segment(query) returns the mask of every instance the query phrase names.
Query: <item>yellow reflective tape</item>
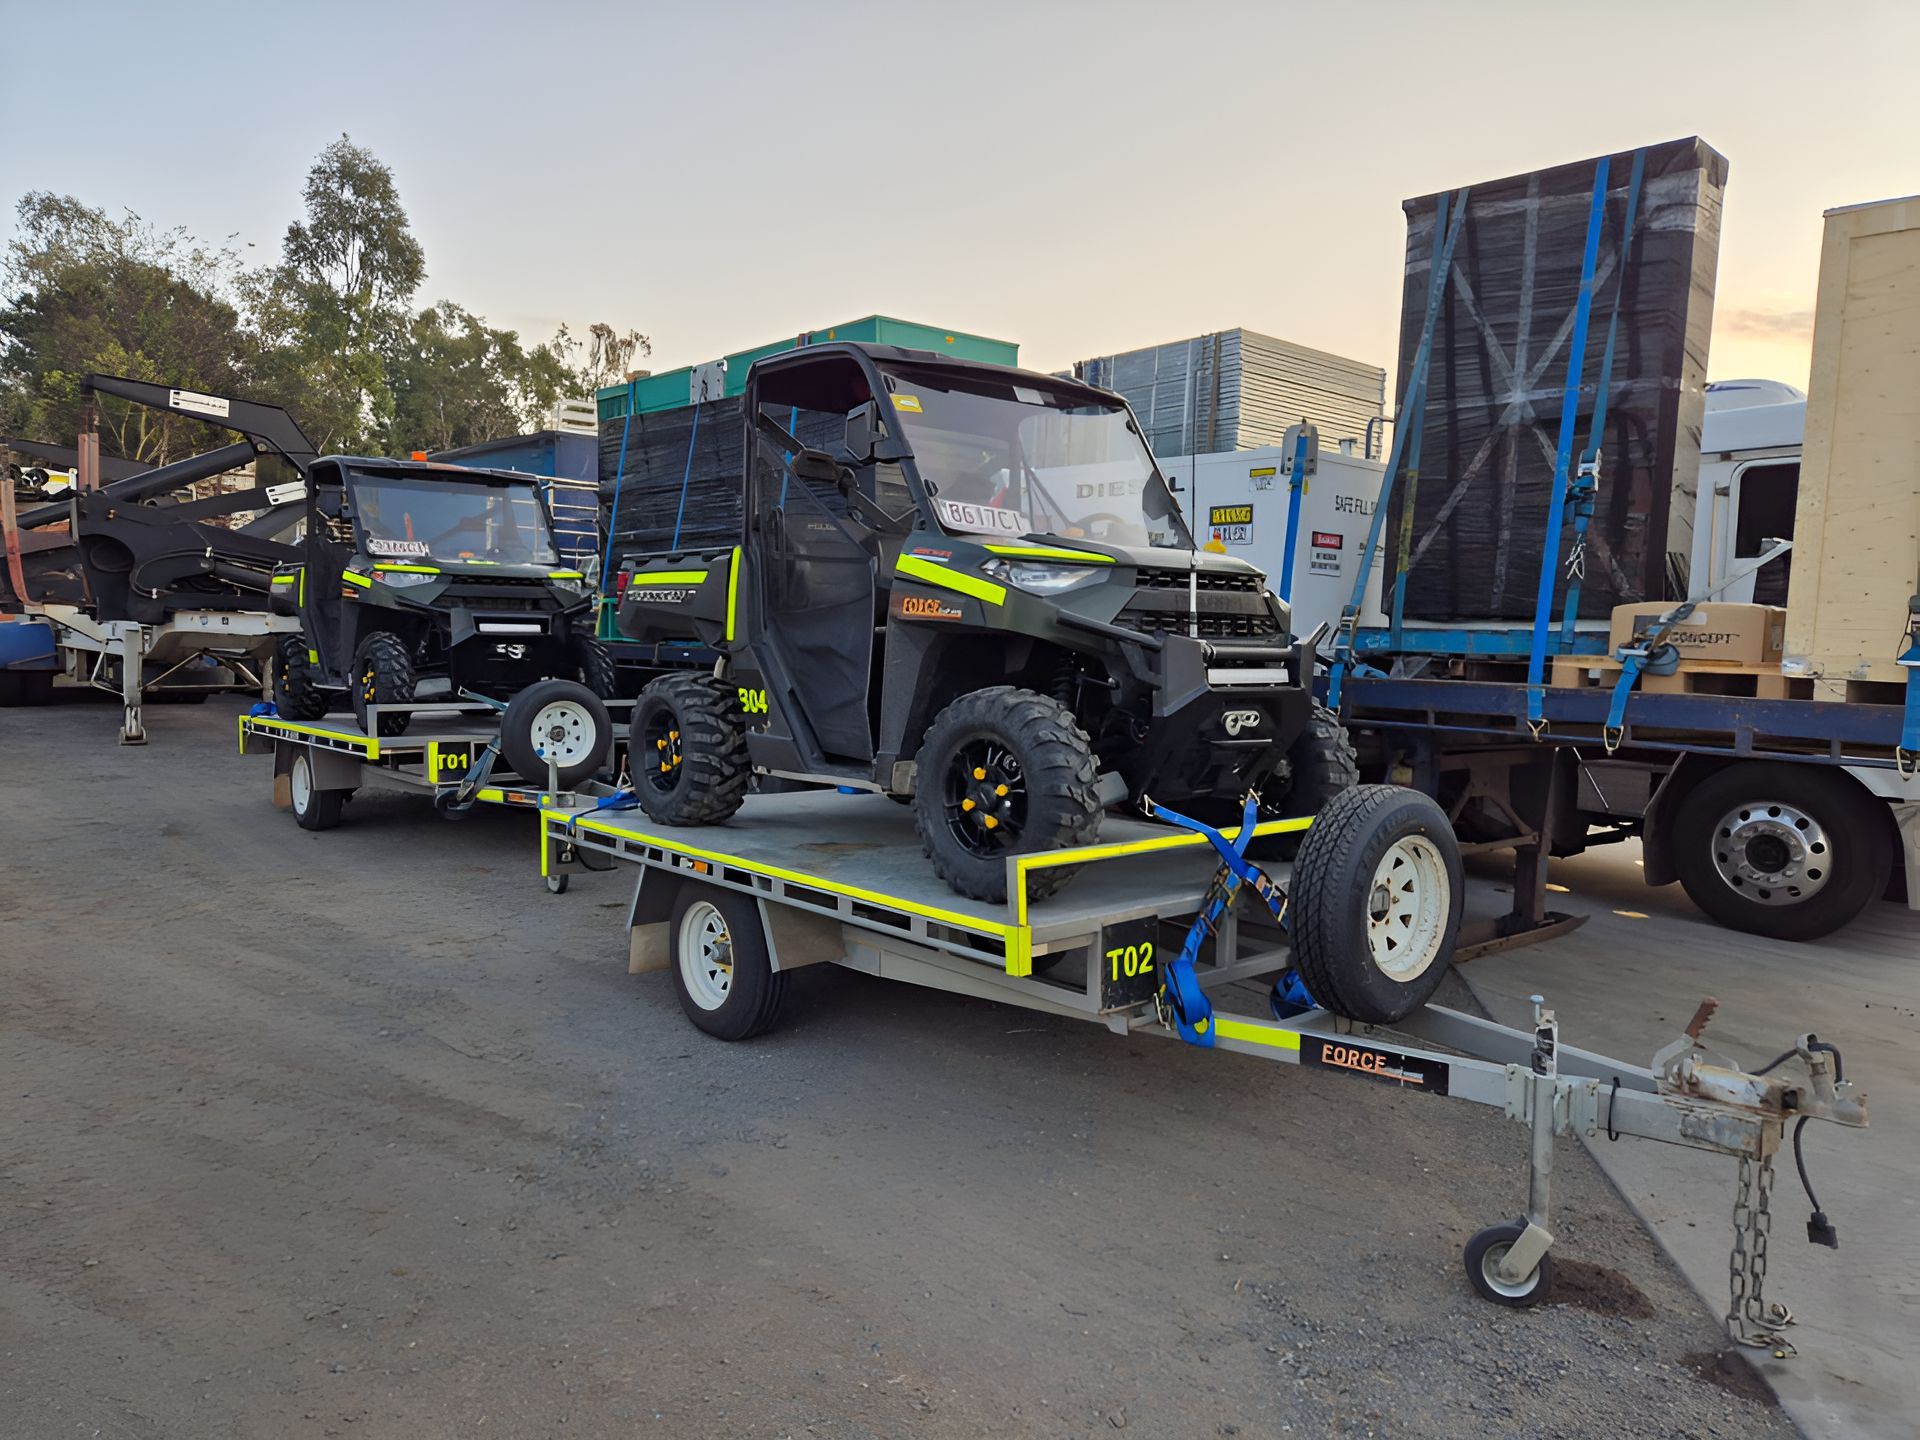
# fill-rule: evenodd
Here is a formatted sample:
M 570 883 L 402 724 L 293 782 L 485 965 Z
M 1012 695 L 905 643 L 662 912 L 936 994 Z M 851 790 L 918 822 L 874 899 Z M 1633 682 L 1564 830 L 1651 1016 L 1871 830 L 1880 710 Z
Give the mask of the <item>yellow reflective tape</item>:
M 1092 564 L 1115 564 L 1114 558 L 1105 555 L 1064 548 L 1030 545 L 987 544 L 983 547 L 994 554 L 1035 558 L 1052 558 Z
M 576 570 L 557 570 L 549 572 L 548 579 L 570 579 L 577 580 L 584 579 L 583 573 Z
M 1009 934 L 1007 943 L 1006 974 L 1014 978 L 1029 978 L 1032 973 L 1032 943 L 1030 930 L 1018 927 Z
M 393 572 L 417 574 L 431 574 L 436 575 L 443 572 L 437 566 L 396 563 L 376 563 L 374 567 L 376 572 Z
M 342 579 L 347 582 L 365 588 L 370 587 L 373 582 L 370 577 L 358 573 L 350 570 L 344 570 L 342 574 Z
M 238 754 L 246 755 L 247 724 L 248 716 L 243 714 L 237 717 L 238 723 Z
M 903 554 L 896 560 L 896 573 L 998 605 L 1004 603 L 1006 592 L 1004 587 L 973 575 L 917 557 Z
M 497 803 L 503 802 L 504 796 L 502 789 L 489 787 L 480 789 L 477 796 L 480 800 Z
M 742 555 L 741 547 L 734 547 L 730 557 L 726 616 L 724 638 L 728 641 L 733 641 L 736 636 L 736 619 L 738 576 Z
M 1011 942 L 1014 928 L 1003 923 L 906 901 L 894 896 L 844 884 L 723 853 L 698 849 L 667 838 L 621 828 L 611 823 L 582 817 L 573 822 L 577 827 L 658 846 L 675 853 L 708 860 L 717 864 L 734 866 L 757 874 L 790 881 L 816 889 L 884 905 L 979 933 L 1005 937 Z
M 1026 878 L 1031 870 L 1117 858 L 1161 851 L 1209 845 L 1207 838 L 1196 833 L 1182 831 L 1159 837 L 1030 854 L 1016 857 L 1016 921 L 1023 927 L 1027 922 Z M 1256 823 L 1253 834 L 1257 838 L 1304 830 L 1312 824 L 1311 816 Z M 1241 828 L 1236 826 L 1219 831 L 1227 839 L 1237 838 Z
M 540 850 L 540 873 L 543 878 L 550 874 L 550 845 L 544 824 L 537 827 Z
M 299 581 L 297 603 L 304 605 L 305 579 L 305 570 L 303 565 L 298 572 Z M 315 652 L 309 651 L 313 663 L 318 663 L 318 658 Z
M 309 663 L 316 665 L 320 663 L 317 649 L 309 648 L 307 653 Z
M 266 717 L 240 716 L 242 726 L 286 738 L 303 735 L 336 740 L 363 749 L 367 758 L 379 758 L 379 738 L 344 731 L 293 723 L 276 717 Z
M 294 584 L 297 577 L 293 574 L 287 574 L 285 575 L 277 575 L 272 578 L 270 583 L 275 586 L 282 585 Z
M 1214 1018 L 1214 1028 L 1217 1038 L 1233 1040 L 1296 1052 L 1300 1049 L 1300 1036 L 1297 1031 L 1238 1020 L 1216 1014 Z
M 664 572 L 636 573 L 630 576 L 628 586 L 646 584 L 693 584 L 704 582 L 708 576 L 708 570 L 683 570 Z

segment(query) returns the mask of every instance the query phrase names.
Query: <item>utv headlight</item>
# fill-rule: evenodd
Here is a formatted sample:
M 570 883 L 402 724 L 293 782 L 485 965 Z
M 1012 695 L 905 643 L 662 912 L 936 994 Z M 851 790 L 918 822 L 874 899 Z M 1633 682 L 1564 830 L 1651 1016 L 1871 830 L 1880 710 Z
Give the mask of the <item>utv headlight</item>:
M 550 577 L 550 583 L 557 589 L 578 596 L 590 594 L 591 585 L 584 576 L 577 574 L 555 574 Z
M 996 557 L 985 562 L 981 567 L 984 573 L 1030 593 L 1041 594 L 1055 594 L 1071 590 L 1098 578 L 1100 570 L 1092 566 L 1045 564 L 1022 561 L 1012 561 Z
M 401 571 L 376 570 L 376 578 L 384 584 L 394 588 L 409 588 L 429 583 L 440 578 L 439 574 Z

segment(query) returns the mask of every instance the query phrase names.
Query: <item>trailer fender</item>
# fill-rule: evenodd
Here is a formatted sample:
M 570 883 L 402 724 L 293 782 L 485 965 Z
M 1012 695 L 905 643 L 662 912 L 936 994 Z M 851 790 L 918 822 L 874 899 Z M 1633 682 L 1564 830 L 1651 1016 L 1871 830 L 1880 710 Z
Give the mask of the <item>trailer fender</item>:
M 629 910 L 629 975 L 665 970 L 670 963 L 669 922 L 682 880 L 678 875 L 649 866 L 641 866 Z

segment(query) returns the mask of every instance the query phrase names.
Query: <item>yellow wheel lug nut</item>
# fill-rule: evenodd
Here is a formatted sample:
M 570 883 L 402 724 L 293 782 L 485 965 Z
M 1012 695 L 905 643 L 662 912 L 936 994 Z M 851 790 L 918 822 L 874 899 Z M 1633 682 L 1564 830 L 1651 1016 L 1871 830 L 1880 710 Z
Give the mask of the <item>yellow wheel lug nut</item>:
M 997 828 L 998 822 L 996 818 L 991 815 L 986 815 L 984 818 L 986 828 L 990 829 Z
M 970 798 L 965 798 L 962 803 L 962 808 L 963 812 L 970 812 L 975 809 L 975 802 Z
M 974 779 L 983 781 L 986 777 L 986 771 L 982 768 L 975 768 L 972 773 Z
M 999 797 L 1005 797 L 1008 793 L 1008 787 L 1003 784 L 995 786 L 995 794 Z

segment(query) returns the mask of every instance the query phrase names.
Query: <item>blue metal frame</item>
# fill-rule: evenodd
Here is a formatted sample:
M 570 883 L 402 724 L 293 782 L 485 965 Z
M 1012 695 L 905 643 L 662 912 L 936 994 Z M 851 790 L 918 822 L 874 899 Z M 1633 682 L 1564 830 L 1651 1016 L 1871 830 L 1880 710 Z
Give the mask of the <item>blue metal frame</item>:
M 1290 603 L 1302 501 L 1307 478 L 1308 434 L 1304 422 L 1296 442 L 1291 464 L 1288 510 L 1280 578 L 1279 599 L 1284 603 Z

